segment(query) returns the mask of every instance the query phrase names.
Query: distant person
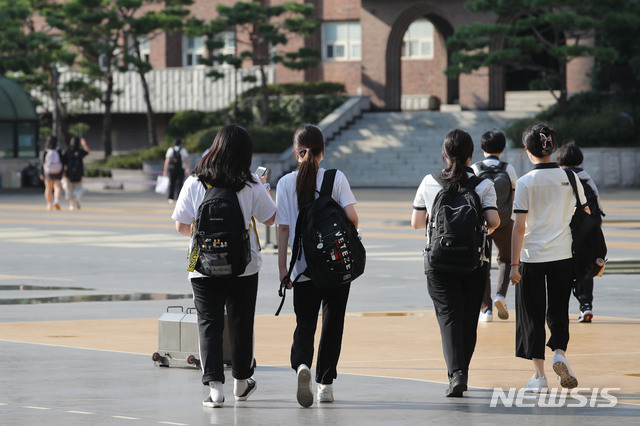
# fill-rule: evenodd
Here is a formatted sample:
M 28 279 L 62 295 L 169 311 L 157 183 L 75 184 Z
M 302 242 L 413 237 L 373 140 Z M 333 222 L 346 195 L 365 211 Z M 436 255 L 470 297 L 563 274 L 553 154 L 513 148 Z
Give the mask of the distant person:
M 573 141 L 560 147 L 557 152 L 556 156 L 556 160 L 560 167 L 570 170 L 576 173 L 582 184 L 590 211 L 592 216 L 601 224 L 604 213 L 600 201 L 598 189 L 588 173 L 580 167 L 584 159 L 582 151 Z M 593 316 L 593 277 L 580 283 L 574 283 L 573 292 L 580 305 L 580 313 L 578 321 L 582 323 L 591 323 Z
M 44 193 L 47 204 L 46 209 L 51 211 L 53 206 L 56 210 L 60 210 L 60 198 L 62 190 L 61 181 L 64 169 L 62 153 L 57 144 L 57 138 L 54 136 L 50 136 L 46 139 L 42 161 L 42 165 L 40 179 L 44 181 L 45 185 L 45 189 Z
M 488 264 L 478 253 L 483 246 L 484 236 L 476 235 L 474 247 L 465 247 L 464 254 L 475 254 L 470 263 L 454 267 L 446 268 L 440 264 L 434 264 L 434 255 L 429 254 L 441 241 L 429 241 L 425 254 L 425 270 L 428 292 L 433 302 L 440 329 L 444 356 L 448 372 L 449 386 L 445 393 L 446 397 L 463 397 L 463 392 L 467 390 L 469 367 L 476 344 L 479 313 L 486 284 L 486 271 Z M 499 224 L 494 185 L 491 180 L 478 178 L 469 167 L 473 152 L 473 142 L 471 136 L 465 131 L 457 129 L 446 134 L 441 152 L 446 166 L 442 173 L 425 175 L 414 197 L 411 225 L 414 229 L 423 229 L 427 226 L 438 227 L 439 220 L 447 220 L 435 216 L 442 211 L 432 211 L 441 205 L 443 209 L 461 211 L 472 205 L 450 205 L 445 201 L 455 194 L 464 194 L 472 199 L 475 208 L 471 210 L 474 228 L 478 233 L 478 222 L 486 226 L 487 233 L 491 233 Z M 462 250 L 454 250 L 461 247 L 454 245 L 450 257 L 461 257 Z M 436 230 L 427 230 L 430 240 Z M 439 244 L 446 247 L 453 246 L 449 244 Z M 467 270 L 457 272 L 464 266 Z
M 500 158 L 506 146 L 506 139 L 503 131 L 492 129 L 481 136 L 481 148 L 485 157 L 483 161 L 475 163 L 472 167 L 478 177 L 491 179 L 494 183 L 497 198 L 496 202 L 500 219 L 500 225 L 488 238 L 488 252 L 489 266 L 487 270 L 486 286 L 480 314 L 480 321 L 489 322 L 493 320 L 491 292 L 491 269 L 492 245 L 497 246 L 498 280 L 495 299 L 495 305 L 499 318 L 505 320 L 509 318 L 509 314 L 505 299 L 508 290 L 511 265 L 511 238 L 513 223 L 512 217 L 513 195 L 517 178 L 516 172 L 512 165 L 502 161 Z
M 225 401 L 223 387 L 225 380 L 222 349 L 225 309 L 227 314 L 229 327 L 235 400 L 245 401 L 257 388 L 256 381 L 252 378 L 254 371 L 254 321 L 258 284 L 258 274 L 262 261 L 252 217 L 268 226 L 275 222 L 276 208 L 266 184 L 266 175 L 261 179 L 249 171 L 254 147 L 251 138 L 245 129 L 236 125 L 230 125 L 221 129 L 216 135 L 209 153 L 196 167 L 193 175 L 188 177 L 176 203 L 172 218 L 176 223 L 176 229 L 183 235 L 193 237 L 193 225 L 198 215 L 198 210 L 204 198 L 208 185 L 235 190 L 242 211 L 245 228 L 250 232 L 251 258 L 243 274 L 233 278 L 206 276 L 196 271 L 189 273 L 197 315 L 201 364 L 203 373 L 202 383 L 210 389 L 209 397 L 202 404 L 211 408 L 222 407 Z
M 317 401 L 325 403 L 334 402 L 333 382 L 337 375 L 337 366 L 341 350 L 346 308 L 351 284 L 345 284 L 331 288 L 322 288 L 316 285 L 312 279 L 303 275 L 297 278 L 306 268 L 306 261 L 303 255 L 294 265 L 291 280 L 299 279 L 293 287 L 294 308 L 297 324 L 294 333 L 290 359 L 292 368 L 296 371 L 298 384 L 297 401 L 303 407 L 312 406 L 314 397 L 312 389 L 310 368 L 312 364 L 314 352 L 314 340 L 320 307 L 322 310 L 322 328 L 318 350 L 315 380 L 318 384 Z M 321 129 L 312 125 L 303 125 L 296 130 L 293 139 L 293 151 L 298 164 L 298 169 L 282 177 L 277 184 L 278 259 L 279 275 L 282 282 L 288 274 L 287 247 L 294 247 L 295 227 L 300 210 L 308 203 L 315 199 L 321 188 L 326 171 L 318 165 L 324 156 L 324 139 Z M 332 198 L 341 206 L 349 220 L 357 227 L 358 217 L 355 208 L 356 201 L 345 175 L 337 170 L 333 186 Z
M 163 176 L 169 176 L 169 184 L 168 199 L 169 203 L 175 202 L 181 190 L 185 176 L 189 176 L 190 172 L 190 167 L 188 153 L 186 149 L 182 145 L 182 141 L 179 137 L 174 140 L 174 146 L 169 148 L 166 153 L 163 172 Z
M 83 158 L 88 155 L 90 151 L 84 138 L 75 136 L 70 139 L 69 147 L 64 154 L 64 162 L 66 166 L 65 174 L 67 179 L 67 197 L 69 200 L 69 209 L 72 210 L 82 208 L 80 203 L 82 196 L 82 179 L 84 172 Z
M 515 218 L 511 246 L 512 266 L 510 279 L 516 287 L 516 357 L 532 359 L 535 372 L 524 388 L 529 391 L 542 394 L 548 390 L 548 382 L 544 368 L 545 352 L 545 319 L 551 335 L 546 343 L 555 354 L 553 360 L 553 370 L 560 378 L 560 385 L 565 388 L 575 388 L 579 384 L 565 357 L 569 339 L 569 321 L 568 310 L 573 280 L 572 236 L 570 226 L 576 203 L 572 187 L 564 170 L 551 160 L 551 155 L 557 148 L 555 131 L 547 125 L 541 123 L 529 127 L 523 132 L 522 139 L 525 151 L 534 166 L 533 170 L 518 179 L 515 192 L 514 205 Z M 582 205 L 586 201 L 582 185 L 578 184 L 578 192 Z

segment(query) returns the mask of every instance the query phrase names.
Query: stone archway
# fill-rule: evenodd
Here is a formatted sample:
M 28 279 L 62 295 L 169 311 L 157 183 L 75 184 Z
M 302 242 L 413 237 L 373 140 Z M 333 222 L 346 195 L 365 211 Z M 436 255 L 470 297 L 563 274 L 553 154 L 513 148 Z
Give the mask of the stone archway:
M 402 75 L 401 52 L 403 37 L 410 24 L 419 17 L 423 17 L 431 21 L 437 31 L 446 39 L 453 33 L 453 28 L 449 21 L 443 17 L 444 14 L 429 4 L 419 4 L 408 8 L 398 16 L 391 29 L 387 43 L 385 62 L 386 62 L 386 82 L 384 98 L 387 110 L 400 110 L 401 105 L 402 85 Z M 458 78 L 448 80 L 446 101 L 445 103 L 457 96 L 458 88 Z M 447 54 L 447 62 L 449 61 Z

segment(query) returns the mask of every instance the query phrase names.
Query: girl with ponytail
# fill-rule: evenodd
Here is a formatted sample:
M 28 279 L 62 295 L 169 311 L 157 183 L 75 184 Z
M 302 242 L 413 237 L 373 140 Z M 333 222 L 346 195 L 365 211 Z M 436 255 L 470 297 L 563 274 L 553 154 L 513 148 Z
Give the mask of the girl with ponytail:
M 579 384 L 565 357 L 569 339 L 569 325 L 568 308 L 573 280 L 572 239 L 570 225 L 576 202 L 567 173 L 551 160 L 551 154 L 557 149 L 557 136 L 554 130 L 546 124 L 540 123 L 527 128 L 523 133 L 522 140 L 525 151 L 534 165 L 533 170 L 517 180 L 514 198 L 514 210 L 515 216 L 511 245 L 511 282 L 516 286 L 516 356 L 532 360 L 535 372 L 525 388 L 534 392 L 546 392 L 548 385 L 544 367 L 545 351 L 545 318 L 551 334 L 546 344 L 554 351 L 553 370 L 560 378 L 560 385 L 565 388 L 574 388 Z M 580 180 L 576 177 L 579 197 L 583 206 L 586 201 Z
M 462 397 L 467 388 L 468 372 L 477 337 L 477 325 L 486 282 L 488 264 L 485 260 L 482 265 L 470 272 L 451 272 L 434 269 L 431 265 L 426 265 L 427 287 L 435 309 L 440 329 L 444 355 L 448 370 L 449 386 L 445 393 L 446 397 Z M 413 204 L 411 224 L 414 229 L 425 229 L 436 195 L 444 188 L 438 181 L 445 181 L 447 187 L 460 192 L 474 174 L 469 166 L 473 152 L 473 141 L 468 133 L 457 128 L 446 135 L 442 149 L 442 155 L 445 166 L 437 178 L 430 174 L 426 175 L 419 186 Z M 500 221 L 496 205 L 496 194 L 492 180 L 484 179 L 474 187 L 482 205 L 486 226 L 490 234 L 498 226 Z
M 322 330 L 318 350 L 315 380 L 318 384 L 317 401 L 322 402 L 330 402 L 334 401 L 332 384 L 337 375 L 337 365 L 341 348 L 345 312 L 350 288 L 350 284 L 328 289 L 316 286 L 311 278 L 302 275 L 293 287 L 294 308 L 297 324 L 294 334 L 290 360 L 291 366 L 297 373 L 297 400 L 301 406 L 308 407 L 312 405 L 314 397 L 311 385 L 311 368 L 314 350 L 314 338 L 319 310 L 322 306 Z M 321 130 L 316 126 L 307 124 L 298 128 L 293 137 L 293 152 L 298 164 L 297 170 L 282 177 L 277 185 L 277 221 L 279 225 L 278 240 L 278 261 L 280 280 L 284 279 L 288 273 L 287 246 L 293 247 L 296 222 L 301 209 L 316 198 L 322 185 L 325 170 L 319 166 L 324 154 L 324 139 Z M 337 171 L 333 185 L 332 198 L 340 204 L 349 219 L 357 227 L 358 217 L 354 206 L 356 202 L 347 180 L 342 172 Z M 301 259 L 296 261 L 291 277 L 292 281 L 306 269 L 306 262 L 303 254 Z M 291 289 L 291 281 L 286 286 Z

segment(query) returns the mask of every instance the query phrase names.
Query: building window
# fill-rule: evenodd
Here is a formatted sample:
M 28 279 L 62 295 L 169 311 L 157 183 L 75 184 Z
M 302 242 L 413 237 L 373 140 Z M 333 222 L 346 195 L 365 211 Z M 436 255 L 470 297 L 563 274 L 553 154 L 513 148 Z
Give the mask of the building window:
M 407 59 L 433 59 L 434 55 L 434 29 L 433 24 L 429 21 L 424 19 L 420 19 L 415 21 L 410 25 L 405 34 L 403 39 L 402 54 L 402 58 Z
M 335 23 L 324 23 L 322 27 L 323 59 L 327 61 L 336 61 L 361 60 L 361 26 L 359 22 L 337 22 Z
M 183 67 L 194 67 L 199 65 L 198 59 L 204 57 L 205 49 L 204 37 L 193 37 L 183 36 Z
M 142 60 L 146 62 L 149 62 L 150 54 L 150 42 L 148 37 L 141 37 L 139 40 L 139 47 Z

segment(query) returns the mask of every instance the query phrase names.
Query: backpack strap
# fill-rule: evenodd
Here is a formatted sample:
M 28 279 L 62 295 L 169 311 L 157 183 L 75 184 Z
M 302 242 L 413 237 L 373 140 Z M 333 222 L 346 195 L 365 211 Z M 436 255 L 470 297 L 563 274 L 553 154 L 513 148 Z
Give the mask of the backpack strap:
M 565 169 L 564 170 L 567 176 L 572 187 L 572 188 L 576 202 L 576 208 L 582 208 L 582 206 L 579 199 L 579 195 L 577 189 L 577 183 L 575 179 L 574 172 L 573 172 L 569 170 Z
M 337 169 L 329 169 L 331 170 L 326 170 L 324 174 L 320 192 L 320 196 L 328 196 L 330 197 L 333 191 L 333 186 L 337 172 Z

